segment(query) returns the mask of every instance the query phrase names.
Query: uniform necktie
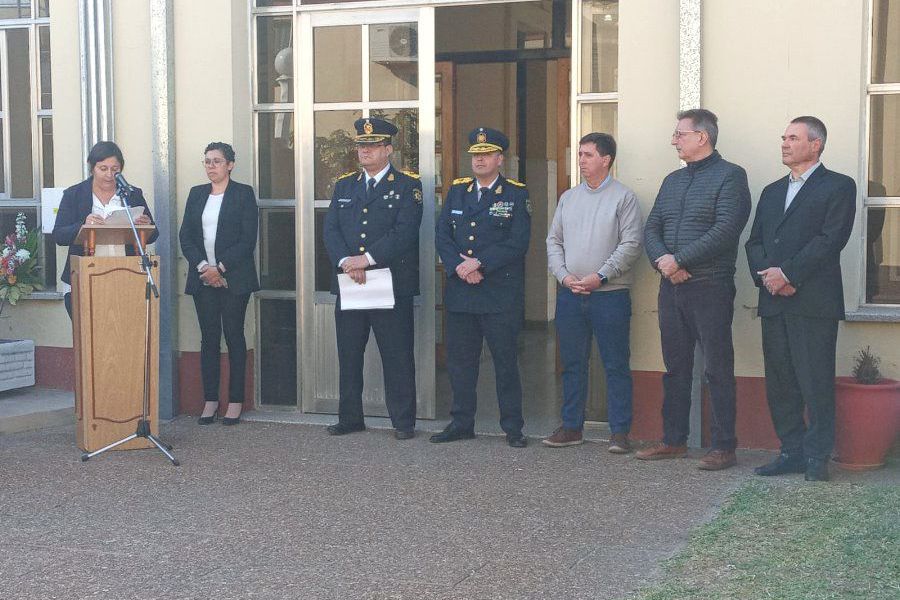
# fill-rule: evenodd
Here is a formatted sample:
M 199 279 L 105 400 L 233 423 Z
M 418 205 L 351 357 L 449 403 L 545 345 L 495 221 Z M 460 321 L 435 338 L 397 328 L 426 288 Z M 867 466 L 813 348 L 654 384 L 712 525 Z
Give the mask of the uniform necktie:
M 374 198 L 375 194 L 375 188 L 376 182 L 375 178 L 368 179 L 367 191 L 366 195 L 368 200 L 370 201 Z
M 479 201 L 480 201 L 484 200 L 485 196 L 489 191 L 489 187 L 480 187 L 479 190 Z

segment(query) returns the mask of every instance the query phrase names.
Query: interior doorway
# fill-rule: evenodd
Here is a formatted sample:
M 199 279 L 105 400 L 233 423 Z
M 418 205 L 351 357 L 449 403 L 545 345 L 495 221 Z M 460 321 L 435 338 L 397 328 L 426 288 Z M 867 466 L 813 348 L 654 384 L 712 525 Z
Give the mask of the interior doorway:
M 504 166 L 504 175 L 527 184 L 533 209 L 531 242 L 526 257 L 525 326 L 519 341 L 526 418 L 532 431 L 550 427 L 558 420 L 561 392 L 553 318 L 557 283 L 547 271 L 545 238 L 559 195 L 570 186 L 569 163 L 571 40 L 571 1 L 539 1 L 532 2 L 440 8 L 435 10 L 437 96 L 443 99 L 438 108 L 438 128 L 444 127 L 436 148 L 441 176 L 437 188 L 436 210 L 440 210 L 442 183 L 471 174 L 467 140 L 468 132 L 480 125 L 502 130 L 511 139 Z M 445 368 L 443 347 L 442 266 L 436 264 L 436 361 L 436 413 L 439 418 L 449 414 L 451 392 Z M 493 371 L 488 349 L 484 347 L 479 382 L 479 417 L 489 421 L 496 413 Z M 602 374 L 593 360 L 588 420 L 606 420 Z

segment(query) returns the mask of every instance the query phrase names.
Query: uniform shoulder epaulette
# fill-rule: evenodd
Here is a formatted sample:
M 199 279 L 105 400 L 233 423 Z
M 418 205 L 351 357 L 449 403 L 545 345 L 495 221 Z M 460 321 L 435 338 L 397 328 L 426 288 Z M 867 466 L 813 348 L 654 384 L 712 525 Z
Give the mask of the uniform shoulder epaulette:
M 337 180 L 341 180 L 356 175 L 360 172 L 356 171 L 351 171 L 340 175 L 337 179 Z
M 525 188 L 526 186 L 525 184 L 513 179 L 507 179 L 506 181 L 511 184 L 515 186 Z
M 470 177 L 462 177 L 454 180 L 453 179 L 452 185 L 467 184 L 472 182 L 474 178 Z
M 412 178 L 416 179 L 420 179 L 420 175 L 414 172 L 410 171 L 403 170 L 402 173 Z

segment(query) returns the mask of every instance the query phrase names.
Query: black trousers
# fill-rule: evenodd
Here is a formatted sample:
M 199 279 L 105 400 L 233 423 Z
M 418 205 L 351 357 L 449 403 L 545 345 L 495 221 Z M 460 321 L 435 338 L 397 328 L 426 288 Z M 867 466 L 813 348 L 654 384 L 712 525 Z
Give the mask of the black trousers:
M 712 409 L 712 448 L 729 451 L 736 447 L 735 423 L 736 419 L 736 388 L 732 334 L 735 288 L 732 280 L 721 281 L 715 280 L 675 285 L 664 279 L 660 283 L 658 303 L 662 351 L 666 369 L 663 379 L 664 395 L 662 411 L 665 443 L 671 445 L 684 445 L 688 439 L 695 343 L 699 343 L 703 353 Z
M 453 393 L 451 412 L 453 422 L 458 428 L 469 431 L 474 429 L 477 404 L 477 384 L 483 341 L 486 340 L 493 360 L 496 382 L 496 392 L 499 405 L 501 429 L 508 434 L 520 435 L 524 424 L 522 409 L 522 390 L 517 357 L 517 339 L 523 323 L 522 310 L 509 312 L 481 314 L 448 311 L 446 315 L 446 339 L 448 373 Z
M 335 308 L 335 322 L 340 373 L 339 380 L 339 422 L 351 425 L 362 424 L 364 420 L 362 399 L 364 354 L 371 330 L 374 334 L 382 361 L 387 409 L 395 429 L 405 431 L 414 430 L 416 415 L 416 397 L 413 308 L 413 297 L 396 297 L 394 309 L 363 310 L 341 311 L 339 295 Z
M 219 402 L 220 360 L 220 344 L 223 330 L 229 357 L 229 403 L 244 403 L 245 374 L 247 351 L 244 333 L 244 322 L 250 294 L 233 294 L 226 289 L 203 286 L 193 296 L 201 333 L 201 367 L 204 397 L 207 402 Z
M 830 457 L 834 444 L 835 412 L 835 361 L 838 321 L 833 319 L 817 318 L 788 314 L 762 318 L 762 337 L 767 399 L 774 427 L 781 442 L 783 451 L 791 453 L 802 451 L 807 457 L 825 459 Z M 804 420 L 804 409 L 808 410 L 808 426 Z

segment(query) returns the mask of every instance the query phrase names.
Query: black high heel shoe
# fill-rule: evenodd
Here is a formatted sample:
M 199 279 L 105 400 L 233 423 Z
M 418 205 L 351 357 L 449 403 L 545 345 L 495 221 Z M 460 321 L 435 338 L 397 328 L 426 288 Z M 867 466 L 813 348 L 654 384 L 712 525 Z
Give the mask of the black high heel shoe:
M 206 417 L 200 416 L 197 421 L 198 425 L 209 425 L 213 423 L 216 419 L 218 415 L 218 409 L 211 415 Z
M 223 416 L 222 420 L 222 424 L 226 426 L 231 426 L 235 425 L 239 423 L 241 418 L 240 413 L 238 416 L 233 418 L 231 417 Z

